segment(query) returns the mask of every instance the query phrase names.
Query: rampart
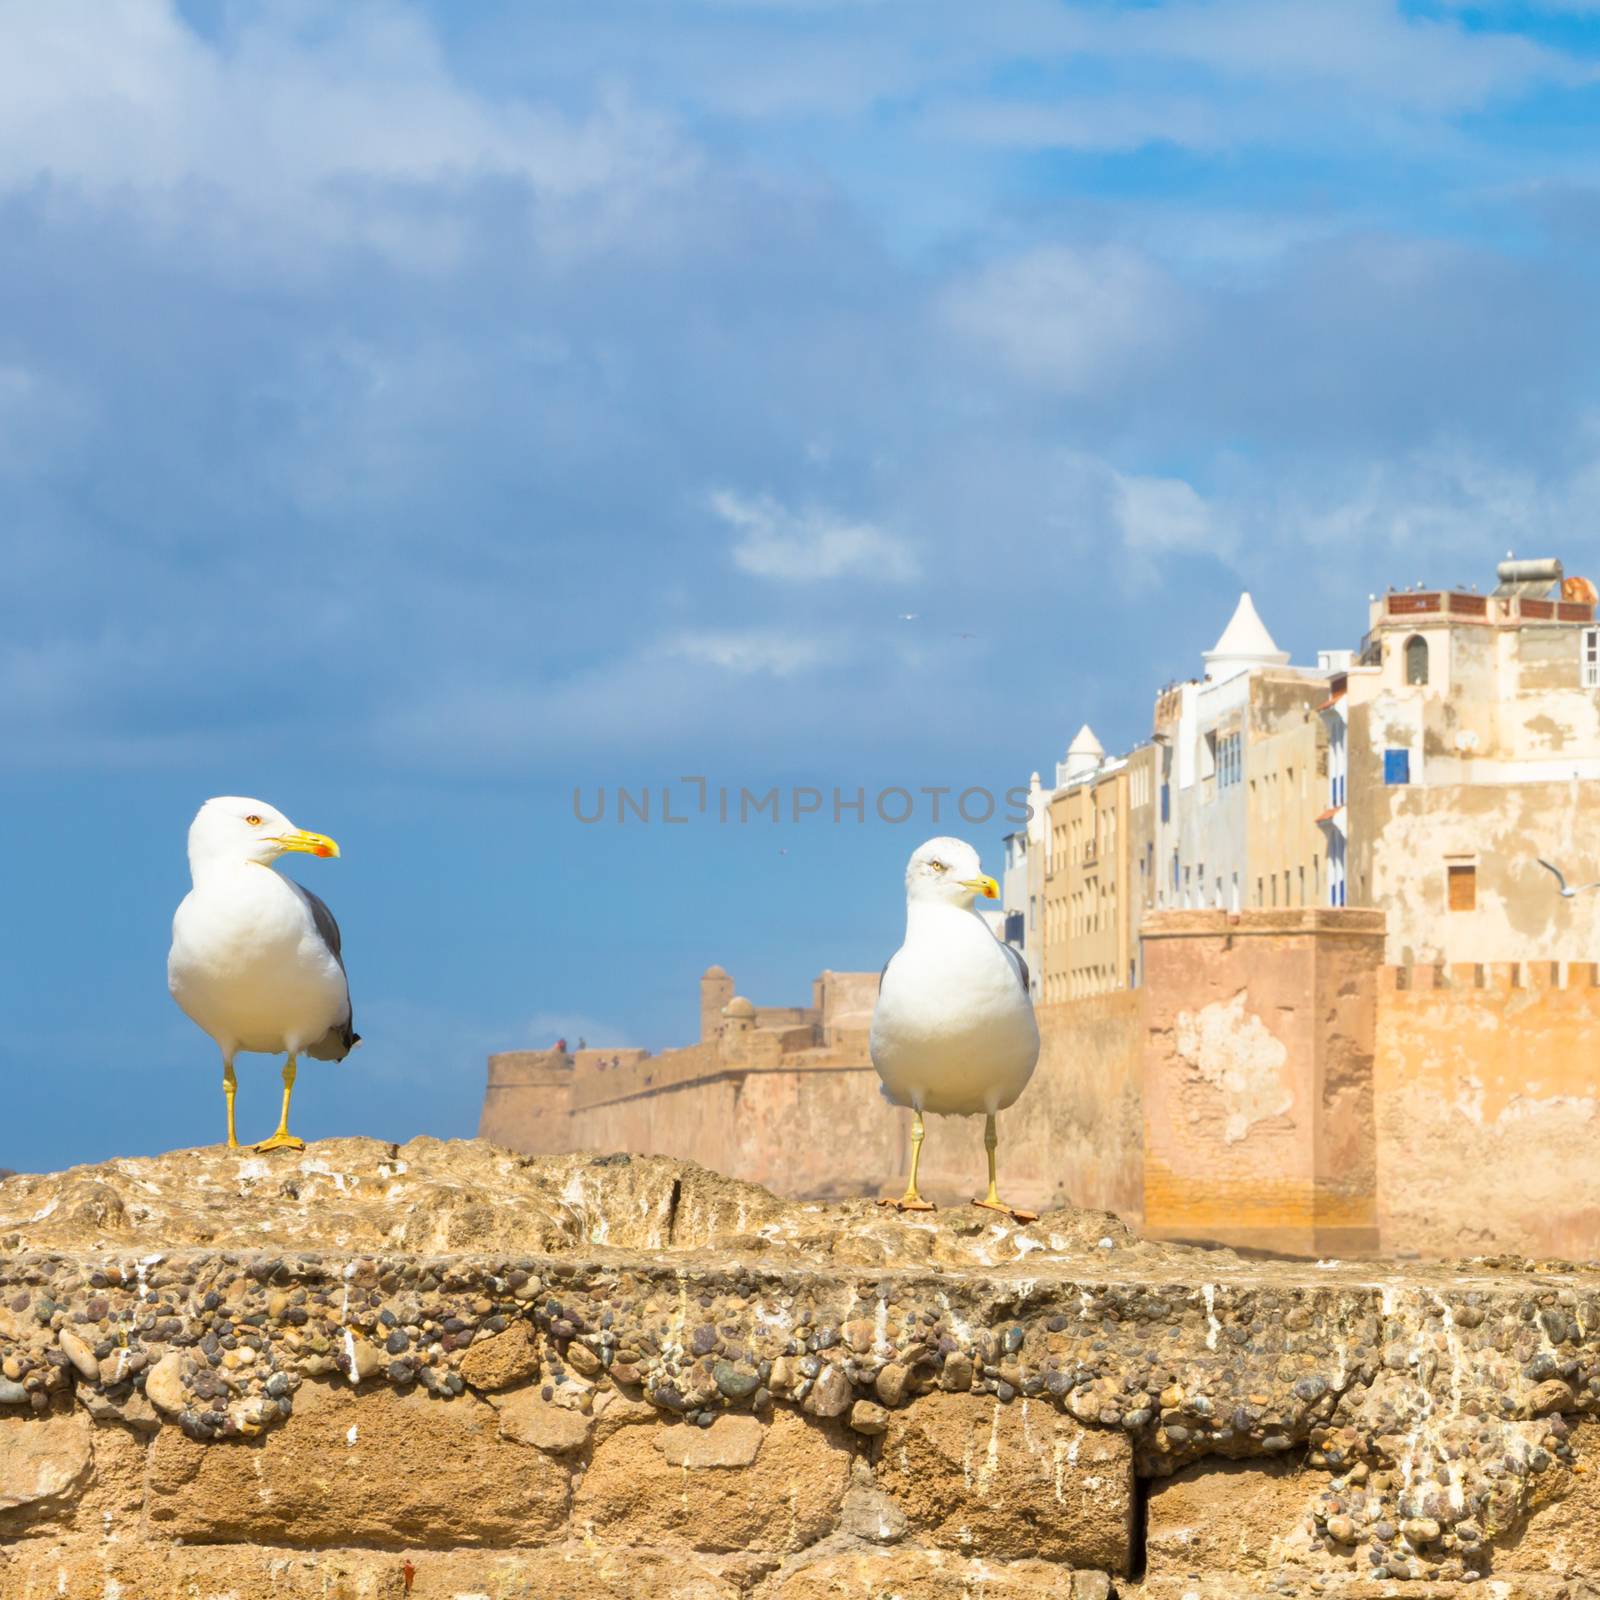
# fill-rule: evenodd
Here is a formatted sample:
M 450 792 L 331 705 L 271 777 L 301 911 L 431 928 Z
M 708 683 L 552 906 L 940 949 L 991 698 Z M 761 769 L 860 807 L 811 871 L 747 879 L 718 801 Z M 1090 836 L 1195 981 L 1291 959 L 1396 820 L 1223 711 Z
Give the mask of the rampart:
M 1365 909 L 1159 912 L 1143 925 L 1143 987 L 1038 1008 L 1042 1053 L 1034 1082 L 999 1124 L 1005 1190 L 1033 1210 L 1071 1202 L 1113 1212 L 1152 1236 L 1317 1257 L 1509 1251 L 1541 1256 L 1591 1254 L 1600 1228 L 1600 1146 L 1593 1137 L 1600 1105 L 1600 993 L 1593 964 L 1399 968 L 1383 966 L 1384 914 Z M 883 1102 L 865 1045 L 876 975 L 824 973 L 809 1008 L 758 1008 L 736 995 L 729 975 L 715 967 L 702 982 L 702 1040 L 673 1051 L 514 1052 L 491 1057 L 481 1135 L 530 1153 L 620 1149 L 698 1160 L 791 1197 L 834 1199 L 899 1192 L 908 1155 L 908 1116 Z M 970 1199 L 985 1170 L 979 1120 L 932 1119 L 923 1158 L 927 1192 L 942 1204 Z
M 1431 1600 L 1582 1600 L 1600 1577 L 1600 1271 L 1499 1261 L 1395 1269 L 1261 1260 L 1143 1241 L 1107 1214 L 1058 1209 L 1026 1227 L 964 1208 L 907 1218 L 863 1202 L 793 1204 L 683 1162 L 619 1155 L 526 1158 L 483 1144 L 348 1139 L 268 1158 L 214 1148 L 0 1182 L 0 1594 L 7 1600 L 935 1600 L 1366 1600 L 1414 1592 Z
M 1600 985 L 1595 964 L 1543 962 L 1386 968 L 1380 975 L 1375 1064 L 1379 1168 L 1393 1178 L 1379 1186 L 1379 1234 L 1401 1247 L 1429 1255 L 1517 1250 L 1547 1256 L 1588 1256 L 1600 1251 Z

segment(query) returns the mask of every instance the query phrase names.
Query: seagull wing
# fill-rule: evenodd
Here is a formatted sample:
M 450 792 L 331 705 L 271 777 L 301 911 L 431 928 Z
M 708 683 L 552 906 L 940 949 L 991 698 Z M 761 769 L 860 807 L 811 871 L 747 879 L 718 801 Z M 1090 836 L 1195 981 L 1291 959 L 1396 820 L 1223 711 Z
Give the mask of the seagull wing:
M 317 933 L 343 974 L 342 937 L 336 920 L 330 909 L 321 898 L 294 880 L 285 876 L 284 880 L 298 894 L 310 913 Z M 349 1003 L 348 986 L 346 981 L 346 1007 L 343 1022 L 336 1025 L 319 1041 L 308 1047 L 305 1053 L 316 1059 L 327 1060 L 341 1060 L 361 1039 L 353 1028 L 353 1013 Z
M 1004 941 L 998 941 L 1010 961 L 1021 985 L 1024 995 L 1031 996 L 1031 985 L 1029 968 L 1024 957 L 1012 946 Z
M 1545 858 L 1536 858 L 1540 864 L 1554 875 L 1560 888 L 1564 893 L 1567 887 L 1565 878 L 1561 871 Z

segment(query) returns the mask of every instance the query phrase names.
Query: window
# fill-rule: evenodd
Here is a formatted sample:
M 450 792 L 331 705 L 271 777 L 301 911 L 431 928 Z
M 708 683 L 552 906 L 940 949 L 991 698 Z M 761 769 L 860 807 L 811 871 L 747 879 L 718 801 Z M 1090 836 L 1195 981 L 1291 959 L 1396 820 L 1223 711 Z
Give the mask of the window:
M 1587 628 L 1582 630 L 1581 663 L 1581 686 L 1588 688 L 1600 687 L 1600 628 Z
M 1470 911 L 1475 909 L 1475 863 L 1449 863 L 1447 869 L 1448 891 L 1448 906 L 1451 911 Z
M 1407 685 L 1426 685 L 1429 681 L 1429 654 L 1427 641 L 1421 634 L 1411 636 L 1406 643 L 1404 653 L 1406 679 Z
M 1160 789 L 1160 814 L 1161 820 L 1164 824 L 1170 820 L 1170 785 L 1164 781 Z
M 1386 749 L 1384 755 L 1384 783 L 1389 786 L 1404 785 L 1410 783 L 1409 768 L 1409 749 Z

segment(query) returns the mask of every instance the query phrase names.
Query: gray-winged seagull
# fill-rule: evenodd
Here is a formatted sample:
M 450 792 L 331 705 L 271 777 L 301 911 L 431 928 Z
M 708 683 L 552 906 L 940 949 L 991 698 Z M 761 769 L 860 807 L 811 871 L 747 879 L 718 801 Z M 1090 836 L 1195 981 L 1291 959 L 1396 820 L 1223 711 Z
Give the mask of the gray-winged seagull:
M 352 1012 L 338 926 L 327 906 L 315 895 L 272 869 L 274 861 L 288 851 L 337 858 L 340 848 L 330 837 L 296 828 L 281 812 L 263 802 L 238 796 L 208 799 L 192 822 L 187 841 L 193 888 L 176 910 L 168 969 L 169 989 L 184 1012 L 212 1037 L 223 1054 L 228 1146 L 236 1149 L 234 1060 L 237 1052 L 285 1053 L 282 1113 L 277 1131 L 255 1149 L 304 1148 L 287 1126 L 298 1055 L 341 1061 L 360 1039 L 352 1028 Z
M 940 836 L 923 844 L 912 854 L 906 873 L 907 923 L 905 941 L 884 967 L 870 1033 L 870 1052 L 887 1100 L 912 1109 L 912 1157 L 906 1193 L 897 1201 L 883 1201 L 905 1210 L 933 1210 L 916 1189 L 925 1114 L 984 1115 L 989 1182 L 986 1197 L 973 1203 L 1027 1222 L 1036 1218 L 1001 1201 L 996 1180 L 996 1114 L 1012 1105 L 1030 1080 L 1041 1048 L 1023 957 L 997 938 L 973 906 L 975 898 L 998 899 L 996 880 L 982 873 L 978 853 L 962 840 Z

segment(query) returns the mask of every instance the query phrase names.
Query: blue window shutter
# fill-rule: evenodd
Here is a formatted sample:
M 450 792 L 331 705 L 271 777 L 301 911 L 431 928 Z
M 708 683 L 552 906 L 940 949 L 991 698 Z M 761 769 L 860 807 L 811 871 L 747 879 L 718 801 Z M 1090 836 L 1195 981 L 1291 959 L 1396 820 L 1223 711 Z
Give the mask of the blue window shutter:
M 1403 785 L 1409 783 L 1409 749 L 1387 749 L 1384 756 L 1384 780 L 1386 785 Z
M 1170 820 L 1170 793 L 1169 786 L 1165 783 L 1160 786 L 1160 809 L 1161 821 L 1165 823 Z

